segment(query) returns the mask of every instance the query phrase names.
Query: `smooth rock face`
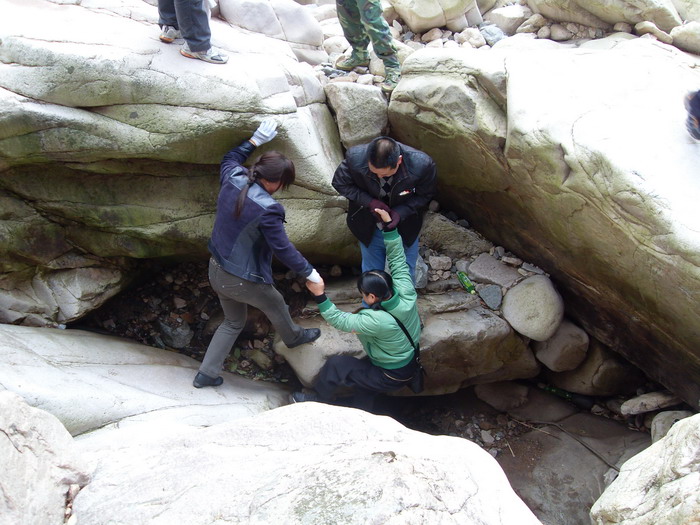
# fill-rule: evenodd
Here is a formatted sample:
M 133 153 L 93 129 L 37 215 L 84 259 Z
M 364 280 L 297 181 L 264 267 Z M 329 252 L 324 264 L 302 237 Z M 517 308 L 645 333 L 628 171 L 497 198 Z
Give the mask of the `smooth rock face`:
M 660 412 L 652 419 L 651 428 L 650 427 L 652 442 L 654 443 L 665 437 L 674 424 L 681 420 L 694 415 L 692 412 L 685 410 L 677 410 L 673 411 L 664 411 Z
M 222 373 L 225 382 L 221 387 L 196 389 L 191 385 L 200 363 L 189 357 L 117 338 L 76 330 L 61 330 L 0 325 L 0 386 L 21 395 L 30 405 L 43 408 L 58 418 L 71 434 L 77 435 L 117 423 L 121 427 L 137 422 L 176 419 L 195 425 L 206 425 L 252 415 L 286 403 L 288 392 L 283 388 L 252 381 L 226 372 Z
M 688 189 L 697 187 L 697 146 L 687 135 L 682 97 L 700 84 L 699 59 L 650 40 L 618 35 L 570 48 L 541 40 L 523 40 L 515 47 L 478 51 L 424 50 L 412 54 L 402 66 L 402 81 L 390 98 L 389 119 L 398 140 L 420 146 L 439 161 L 440 205 L 463 216 L 482 234 L 549 273 L 567 304 L 567 314 L 579 325 L 696 408 L 700 399 L 700 369 L 698 365 L 700 312 L 688 298 L 700 288 L 700 226 L 695 193 Z M 604 85 L 569 79 L 590 79 L 604 75 Z M 439 101 L 434 112 L 419 111 L 431 101 Z M 476 80 L 471 85 L 462 79 L 466 71 Z M 659 150 L 657 137 L 663 136 L 668 146 Z M 654 133 L 646 131 L 653 121 Z
M 54 416 L 44 411 L 29 406 L 20 396 L 9 391 L 0 391 L 0 460 L 4 473 L 0 478 L 0 513 L 2 524 L 59 524 L 64 522 L 68 491 L 73 484 L 79 489 L 89 482 L 87 463 L 80 458 L 70 435 Z
M 325 86 L 325 91 L 330 106 L 336 113 L 341 142 L 345 148 L 369 142 L 378 136 L 383 135 L 388 123 L 387 105 L 386 100 L 379 88 L 374 86 L 366 86 L 353 83 L 330 83 Z
M 536 341 L 544 341 L 553 336 L 562 321 L 564 313 L 564 303 L 548 277 L 541 275 L 534 275 L 517 284 L 506 293 L 503 300 L 503 313 L 504 317 L 516 331 Z
M 661 523 L 696 524 L 700 515 L 700 437 L 700 413 L 675 423 L 666 436 L 624 463 L 617 478 L 594 504 L 591 510 L 591 517 L 595 525 L 617 524 L 622 525 L 655 525 Z
M 411 431 L 391 419 L 354 410 L 313 403 L 302 403 L 274 410 L 254 418 L 196 429 L 145 427 L 146 432 L 112 431 L 110 448 L 103 450 L 104 441 L 80 440 L 81 452 L 98 464 L 92 482 L 77 497 L 73 507 L 79 523 L 110 524 L 116 514 L 123 523 L 187 523 L 193 525 L 216 523 L 337 523 L 358 524 L 372 522 L 399 525 L 409 523 L 480 523 L 485 525 L 536 524 L 540 523 L 511 489 L 502 470 L 489 454 L 465 439 L 436 437 Z

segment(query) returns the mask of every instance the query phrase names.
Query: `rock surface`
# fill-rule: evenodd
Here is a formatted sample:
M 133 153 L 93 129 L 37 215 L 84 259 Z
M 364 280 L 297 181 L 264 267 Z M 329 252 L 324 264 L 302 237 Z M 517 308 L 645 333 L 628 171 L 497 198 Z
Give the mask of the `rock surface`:
M 697 145 L 686 136 L 683 95 L 700 84 L 699 59 L 648 40 L 618 35 L 572 47 L 558 46 L 550 41 L 522 39 L 517 34 L 487 52 L 456 50 L 420 50 L 403 63 L 402 78 L 390 101 L 389 120 L 398 140 L 419 145 L 439 160 L 441 206 L 455 211 L 488 238 L 542 267 L 557 285 L 572 320 L 696 408 L 700 399 L 697 328 L 700 312 L 688 304 L 687 291 L 700 289 L 697 199 L 687 189 L 697 186 Z M 602 75 L 609 80 L 604 87 L 587 81 Z M 675 167 L 669 177 L 659 177 L 671 165 Z M 473 81 L 465 83 L 462 73 L 468 72 Z M 660 136 L 668 147 L 658 151 Z M 420 110 L 433 103 L 434 111 Z M 655 132 L 646 131 L 651 121 Z M 655 102 L 649 106 L 651 92 Z
M 191 385 L 200 363 L 191 358 L 168 351 L 133 343 L 126 340 L 82 331 L 0 325 L 0 387 L 21 395 L 30 405 L 44 409 L 58 418 L 71 434 L 76 435 L 114 424 L 122 427 L 136 422 L 175 418 L 193 425 L 206 425 L 252 415 L 287 403 L 288 391 L 278 386 L 256 382 L 224 372 L 224 384 L 216 389 L 196 389 Z
M 655 525 L 661 523 L 673 523 L 696 524 L 700 515 L 700 437 L 700 414 L 681 420 L 674 425 L 665 437 L 624 463 L 618 477 L 595 503 L 590 512 L 594 525 Z
M 57 524 L 64 523 L 67 504 L 71 504 L 72 496 L 89 481 L 87 462 L 80 458 L 72 438 L 55 416 L 30 406 L 19 396 L 9 391 L 0 391 L 0 433 L 3 437 L 0 441 L 0 462 L 5 473 L 0 479 L 0 521 L 5 524 Z M 9 366 L 3 362 L 3 367 Z
M 433 437 L 406 429 L 391 419 L 358 411 L 306 402 L 278 409 L 255 417 L 198 429 L 141 425 L 144 432 L 114 431 L 100 438 L 79 440 L 80 451 L 97 466 L 91 483 L 76 498 L 73 509 L 79 521 L 95 525 L 111 523 L 115 514 L 127 523 L 184 522 L 194 525 L 218 521 L 257 523 L 339 523 L 358 524 L 373 521 L 390 524 L 431 523 L 536 524 L 540 523 L 510 488 L 502 470 L 488 453 L 466 440 L 447 437 Z M 112 445 L 104 450 L 107 438 Z

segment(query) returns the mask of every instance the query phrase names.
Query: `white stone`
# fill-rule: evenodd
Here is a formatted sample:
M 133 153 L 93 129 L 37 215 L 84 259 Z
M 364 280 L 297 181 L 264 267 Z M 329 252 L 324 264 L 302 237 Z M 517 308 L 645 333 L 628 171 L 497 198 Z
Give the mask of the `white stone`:
M 533 344 L 533 348 L 536 358 L 552 371 L 560 371 L 571 370 L 577 367 L 585 358 L 589 342 L 589 338 L 586 332 L 568 320 L 564 319 L 557 330 L 552 337 L 543 342 L 535 341 Z
M 535 275 L 524 280 L 509 290 L 504 296 L 502 309 L 504 317 L 516 331 L 536 341 L 544 341 L 548 339 L 556 332 L 562 320 L 564 312 L 563 300 L 547 276 Z M 472 264 L 470 270 L 474 269 Z
M 618 22 L 613 26 L 614 31 L 627 33 L 631 33 L 633 29 L 632 25 L 628 23 L 624 22 Z
M 692 21 L 676 27 L 672 29 L 670 35 L 675 46 L 683 50 L 700 55 L 700 22 L 696 21 Z
M 634 29 L 636 34 L 641 36 L 646 34 L 650 34 L 657 38 L 658 40 L 667 44 L 673 44 L 673 38 L 667 33 L 661 30 L 653 23 L 648 21 L 644 21 L 636 24 Z
M 674 411 L 663 411 L 656 414 L 652 420 L 650 430 L 652 442 L 654 443 L 665 437 L 672 426 L 682 419 L 693 416 L 692 412 L 685 410 L 676 410 Z
M 570 39 L 573 37 L 573 33 L 567 29 L 567 28 L 560 24 L 554 24 L 550 25 L 550 38 L 555 41 L 565 41 Z
M 649 392 L 627 400 L 621 406 L 621 413 L 624 415 L 633 415 L 650 412 L 679 404 L 681 402 L 674 394 L 667 392 Z
M 591 517 L 594 525 L 657 525 L 661 523 L 696 524 L 700 510 L 700 413 L 673 424 L 667 435 L 623 464 L 618 476 L 591 508 Z
M 0 461 L 4 474 L 0 478 L 0 521 L 4 524 L 63 524 L 66 507 L 66 495 L 72 487 L 81 488 L 89 482 L 89 468 L 86 462 L 80 458 L 70 434 L 54 416 L 44 411 L 31 407 L 18 395 L 8 390 L 2 390 L 0 395 Z M 3 361 L 2 368 L 14 365 Z M 55 393 L 61 396 L 66 395 L 65 391 Z
M 412 0 L 393 0 L 392 3 L 396 12 L 413 33 L 422 33 L 432 28 L 440 27 L 444 27 L 448 21 L 463 16 L 471 6 L 474 0 L 425 0 L 420 2 L 416 2 Z
M 691 21 L 700 22 L 700 3 L 695 0 L 672 0 L 673 4 L 682 20 L 690 22 Z
M 488 12 L 484 17 L 484 21 L 494 24 L 502 30 L 505 34 L 510 36 L 516 33 L 516 30 L 534 13 L 528 8 L 521 5 L 510 5 L 498 9 L 494 9 Z
M 118 516 L 121 523 L 182 523 L 204 525 L 216 522 L 273 524 L 292 523 L 377 523 L 396 525 L 411 523 L 480 523 L 486 525 L 541 524 L 513 491 L 496 460 L 469 440 L 442 436 L 431 436 L 410 430 L 393 420 L 357 410 L 314 403 L 300 403 L 267 412 L 257 417 L 197 429 L 180 427 L 175 423 L 165 427 L 144 424 L 137 432 L 116 431 L 101 439 L 79 441 L 82 453 L 97 465 L 92 482 L 77 495 L 73 508 L 80 524 L 107 525 Z
M 343 54 L 351 46 L 347 40 L 344 36 L 332 36 L 334 37 L 326 38 L 323 42 L 323 47 L 326 52 L 330 55 L 335 54 Z
M 329 105 L 335 110 L 341 141 L 346 148 L 356 145 L 365 143 L 382 134 L 388 123 L 388 113 L 386 100 L 379 88 L 355 84 L 349 84 L 329 83 L 325 89 Z

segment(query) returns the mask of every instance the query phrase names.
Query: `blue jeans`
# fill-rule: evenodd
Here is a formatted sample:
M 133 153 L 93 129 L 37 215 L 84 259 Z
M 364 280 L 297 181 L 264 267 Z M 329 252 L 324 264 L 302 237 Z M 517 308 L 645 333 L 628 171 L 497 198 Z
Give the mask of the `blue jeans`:
M 202 52 L 207 51 L 210 47 L 210 40 L 211 34 L 209 24 L 209 18 L 207 12 L 204 7 L 203 0 L 158 0 L 159 18 L 159 25 L 168 25 L 179 29 L 190 50 L 196 52 Z
M 359 242 L 362 256 L 362 272 L 370 270 L 384 270 L 386 263 L 386 253 L 383 236 L 382 232 L 377 228 L 374 233 L 369 246 L 365 246 L 363 243 Z M 404 250 L 409 270 L 410 275 L 415 286 L 415 269 L 418 253 L 418 237 L 411 246 L 404 245 Z

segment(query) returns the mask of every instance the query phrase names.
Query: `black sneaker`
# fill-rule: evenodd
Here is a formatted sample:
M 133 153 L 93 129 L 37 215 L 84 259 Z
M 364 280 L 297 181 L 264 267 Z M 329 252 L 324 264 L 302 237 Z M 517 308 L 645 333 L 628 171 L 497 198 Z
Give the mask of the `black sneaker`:
M 223 382 L 223 378 L 220 376 L 213 378 L 205 374 L 198 372 L 193 382 L 193 386 L 196 388 L 200 388 L 208 386 L 220 386 Z
M 320 337 L 321 333 L 320 329 L 316 328 L 312 328 L 308 329 L 305 329 L 302 335 L 299 340 L 293 343 L 285 345 L 289 348 L 293 348 L 299 346 L 303 344 L 309 343 L 314 341 Z
M 290 397 L 292 403 L 309 402 L 320 402 L 320 399 L 318 395 L 313 393 L 293 392 Z

